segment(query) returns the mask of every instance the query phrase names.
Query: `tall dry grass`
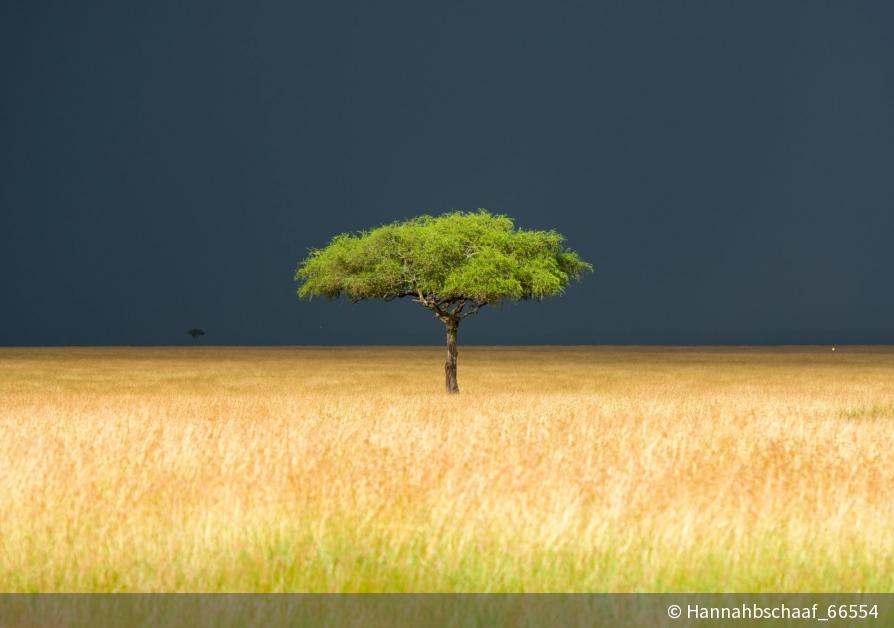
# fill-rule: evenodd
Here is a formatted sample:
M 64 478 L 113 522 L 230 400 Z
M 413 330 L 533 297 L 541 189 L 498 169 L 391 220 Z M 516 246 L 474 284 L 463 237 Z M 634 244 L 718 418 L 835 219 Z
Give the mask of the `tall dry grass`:
M 694 591 L 894 591 L 894 348 L 845 348 L 833 354 L 826 348 L 759 349 L 461 348 L 459 397 L 442 394 L 442 349 L 242 349 L 0 349 L 0 589 L 8 591 Z

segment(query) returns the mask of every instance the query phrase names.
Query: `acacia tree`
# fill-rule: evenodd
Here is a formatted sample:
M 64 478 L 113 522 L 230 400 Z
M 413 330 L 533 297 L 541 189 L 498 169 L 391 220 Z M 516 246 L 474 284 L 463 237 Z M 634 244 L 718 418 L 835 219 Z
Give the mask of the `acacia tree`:
M 298 295 L 303 298 L 318 296 L 333 299 L 343 296 L 354 302 L 370 299 L 392 300 L 408 297 L 428 309 L 445 324 L 447 337 L 446 388 L 449 393 L 457 393 L 457 333 L 460 322 L 488 305 L 510 300 L 535 299 L 561 294 L 572 279 L 577 279 L 593 267 L 564 245 L 564 236 L 554 231 L 525 230 L 515 227 L 511 218 L 479 210 L 475 212 L 451 212 L 435 217 L 426 215 L 365 231 L 337 235 L 323 249 L 312 249 L 296 270 L 295 280 L 299 282 Z

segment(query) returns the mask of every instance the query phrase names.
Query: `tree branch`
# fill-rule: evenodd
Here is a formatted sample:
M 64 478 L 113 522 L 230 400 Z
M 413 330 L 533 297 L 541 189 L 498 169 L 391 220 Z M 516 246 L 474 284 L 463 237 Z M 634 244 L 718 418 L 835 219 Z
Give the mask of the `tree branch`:
M 462 319 L 466 318 L 475 314 L 482 308 L 487 305 L 487 302 L 482 302 L 480 303 L 476 303 L 472 308 L 461 314 L 458 314 L 458 318 Z
M 455 316 L 458 316 L 462 311 L 466 303 L 466 299 L 461 299 L 455 303 L 453 310 L 452 309 L 450 313 Z
M 448 320 L 458 320 L 458 318 L 450 312 L 440 307 L 445 303 L 449 303 L 450 299 L 439 299 L 434 295 L 426 297 L 418 287 L 416 290 L 416 297 L 414 301 L 419 303 L 433 311 L 435 316 L 441 320 L 446 322 Z
M 425 306 L 430 308 L 429 302 L 422 293 L 420 289 L 417 288 L 416 291 L 417 298 L 414 299 L 415 302 L 418 302 Z

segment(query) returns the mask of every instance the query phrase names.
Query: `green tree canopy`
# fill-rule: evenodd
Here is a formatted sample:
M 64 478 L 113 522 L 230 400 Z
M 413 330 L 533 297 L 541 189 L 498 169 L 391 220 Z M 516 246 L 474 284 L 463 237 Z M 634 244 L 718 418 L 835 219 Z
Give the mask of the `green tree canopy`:
M 301 283 L 298 293 L 301 297 L 323 296 L 329 298 L 344 296 L 354 302 L 369 299 L 389 300 L 408 296 L 433 300 L 437 303 L 471 301 L 480 304 L 519 299 L 538 299 L 562 293 L 571 279 L 576 279 L 592 267 L 564 245 L 564 237 L 555 231 L 516 229 L 511 218 L 480 210 L 476 212 L 452 212 L 436 217 L 426 215 L 357 233 L 346 233 L 335 236 L 325 248 L 312 250 L 296 272 L 296 279 Z
M 456 330 L 461 320 L 476 313 L 486 305 L 508 300 L 535 299 L 561 294 L 572 279 L 577 279 L 593 267 L 564 245 L 564 236 L 552 230 L 528 230 L 516 228 L 511 218 L 481 209 L 476 212 L 455 211 L 435 217 L 426 215 L 355 233 L 346 233 L 335 236 L 326 247 L 312 250 L 296 271 L 295 279 L 299 282 L 298 295 L 304 298 L 319 296 L 331 299 L 345 297 L 354 302 L 370 299 L 390 300 L 408 297 L 429 309 L 447 325 L 448 341 L 447 389 L 456 393 Z

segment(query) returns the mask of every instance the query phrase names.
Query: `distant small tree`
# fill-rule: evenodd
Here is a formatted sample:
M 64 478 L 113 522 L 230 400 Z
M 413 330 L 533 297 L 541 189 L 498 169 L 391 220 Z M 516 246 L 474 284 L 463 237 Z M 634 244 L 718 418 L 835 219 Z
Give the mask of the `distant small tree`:
M 427 308 L 445 324 L 447 338 L 446 391 L 457 393 L 457 333 L 460 322 L 488 305 L 508 300 L 535 299 L 561 294 L 572 279 L 578 279 L 593 267 L 563 245 L 564 237 L 557 232 L 517 229 L 510 217 L 479 210 L 475 212 L 453 212 L 434 217 L 428 215 L 389 224 L 367 231 L 336 235 L 323 249 L 312 249 L 296 270 L 295 280 L 299 282 L 298 295 L 303 298 L 318 296 L 334 299 L 345 295 L 352 303 L 374 298 L 388 301 L 407 297 Z
M 197 328 L 192 328 L 187 331 L 187 334 L 191 336 L 194 340 L 200 337 L 205 335 L 205 331 L 201 329 Z

